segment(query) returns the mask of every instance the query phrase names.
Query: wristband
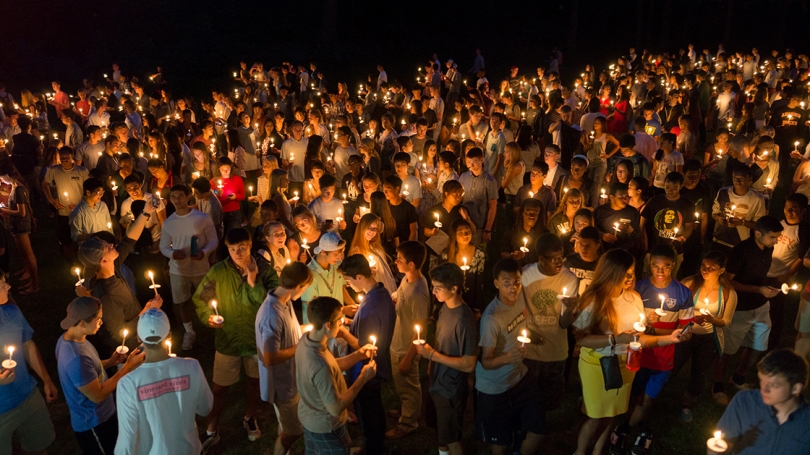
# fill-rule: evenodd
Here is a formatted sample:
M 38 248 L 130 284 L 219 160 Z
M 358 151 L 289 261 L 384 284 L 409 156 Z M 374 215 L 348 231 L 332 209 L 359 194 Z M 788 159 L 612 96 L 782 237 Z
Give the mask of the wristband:
M 142 215 L 146 216 L 147 220 L 151 218 L 151 213 L 142 212 L 141 215 Z
M 429 362 L 431 362 L 434 355 L 436 351 L 434 349 L 429 356 L 428 359 Z
M 612 334 L 607 334 L 608 338 L 609 344 L 611 347 L 615 347 L 616 343 L 616 340 L 614 335 Z

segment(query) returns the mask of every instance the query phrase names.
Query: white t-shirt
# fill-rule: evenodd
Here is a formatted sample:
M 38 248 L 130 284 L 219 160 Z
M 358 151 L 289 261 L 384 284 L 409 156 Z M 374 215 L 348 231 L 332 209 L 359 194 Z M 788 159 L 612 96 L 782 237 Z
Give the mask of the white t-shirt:
M 121 216 L 121 224 L 128 226 L 135 218 L 131 210 L 131 206 L 134 201 L 133 201 L 132 197 L 129 197 L 121 203 L 121 208 L 120 212 Z M 152 215 L 146 223 L 145 229 L 149 229 L 153 242 L 159 241 L 161 231 L 156 213 Z M 143 197 L 142 200 L 147 204 L 152 204 L 152 193 L 143 193 Z M 165 211 L 166 208 L 163 199 L 160 199 L 159 204 L 155 211 Z
M 205 214 L 193 208 L 188 214 L 181 216 L 175 212 L 166 219 L 163 224 L 160 239 L 160 248 L 163 255 L 169 258 L 170 274 L 185 276 L 203 276 L 209 271 L 208 255 L 215 251 L 218 245 L 217 233 L 212 220 Z M 191 249 L 192 237 L 197 237 L 197 250 L 204 253 L 203 259 L 199 260 L 191 259 Z M 181 260 L 172 259 L 174 250 L 182 250 L 186 253 L 187 257 Z
M 633 324 L 639 321 L 641 315 L 647 314 L 640 296 L 636 291 L 625 291 L 625 292 L 613 300 L 613 304 L 616 311 L 617 319 L 617 332 L 615 333 L 609 329 L 603 333 L 610 334 L 622 333 L 633 329 Z M 593 303 L 591 302 L 580 314 L 573 324 L 576 328 L 582 330 L 588 327 L 591 321 L 595 316 L 593 313 Z M 615 349 L 615 354 L 620 355 L 625 354 L 627 350 L 627 344 L 616 344 Z M 610 345 L 603 348 L 594 349 L 595 352 L 602 355 L 610 355 L 611 351 Z
M 347 218 L 345 212 L 340 214 L 339 210 L 345 210 L 345 206 L 339 198 L 334 197 L 328 202 L 324 202 L 320 196 L 311 201 L 308 207 L 316 217 L 318 223 L 322 224 L 327 220 L 333 220 L 333 227 L 332 231 L 337 232 L 338 226 L 336 219 L 339 215 L 343 219 Z
M 198 361 L 191 358 L 171 358 L 158 362 L 145 363 L 121 379 L 117 385 L 116 402 L 118 414 L 119 432 L 114 455 L 136 455 L 195 454 L 200 453 L 201 445 L 195 420 L 196 415 L 209 415 L 213 405 L 213 395 Z
M 676 166 L 683 166 L 684 162 L 683 155 L 677 151 L 673 151 L 669 154 L 663 153 L 660 160 L 656 160 L 657 166 L 653 184 L 657 188 L 664 188 L 665 180 L 666 176 L 671 172 L 676 171 Z
M 350 144 L 348 148 L 344 148 L 338 145 L 334 151 L 334 161 L 336 172 L 336 177 L 339 183 L 342 179 L 349 171 L 348 162 L 349 156 L 353 155 L 357 155 L 357 151 Z
M 774 246 L 771 265 L 767 275 L 769 277 L 777 277 L 782 275 L 787 272 L 791 263 L 799 258 L 800 239 L 799 236 L 801 223 L 793 225 L 788 224 L 784 219 L 781 222 L 783 229 L 779 237 L 778 241 Z
M 527 314 L 526 325 L 531 331 L 539 334 L 545 339 L 542 344 L 528 344 L 526 358 L 539 361 L 550 362 L 565 360 L 568 354 L 567 329 L 561 328 L 559 324 L 562 306 L 561 301 L 557 296 L 562 295 L 565 287 L 565 294 L 576 298 L 578 290 L 578 280 L 574 274 L 564 267 L 559 274 L 552 276 L 546 276 L 539 271 L 537 263 L 532 263 L 523 267 L 521 280 L 527 300 L 526 305 Z

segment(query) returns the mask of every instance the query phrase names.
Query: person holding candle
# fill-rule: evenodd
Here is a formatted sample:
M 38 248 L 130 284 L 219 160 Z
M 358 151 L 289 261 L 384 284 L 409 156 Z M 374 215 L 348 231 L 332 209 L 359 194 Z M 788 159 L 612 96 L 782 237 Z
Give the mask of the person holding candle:
M 712 217 L 716 222 L 713 237 L 713 248 L 728 253 L 732 247 L 749 238 L 759 219 L 767 213 L 763 197 L 755 191 L 751 191 L 752 179 L 751 168 L 745 166 L 735 167 L 732 173 L 732 186 L 722 188 L 718 191 L 712 207 Z
M 364 293 L 365 297 L 359 307 L 350 327 L 350 335 L 346 336 L 348 344 L 357 352 L 363 350 L 358 340 L 368 340 L 376 336 L 376 347 L 381 354 L 375 356 L 377 375 L 364 386 L 355 399 L 354 404 L 365 438 L 364 453 L 368 455 L 382 455 L 384 451 L 385 427 L 385 415 L 381 394 L 382 382 L 392 379 L 391 357 L 388 355 L 391 343 L 396 320 L 396 315 L 391 291 L 387 290 L 385 286 L 374 278 L 367 258 L 360 254 L 353 254 L 345 259 L 338 268 L 354 291 Z M 356 364 L 349 374 L 353 381 L 360 380 L 362 364 Z
M 578 279 L 571 271 L 563 267 L 565 258 L 562 240 L 554 234 L 546 233 L 539 237 L 533 248 L 537 253 L 537 262 L 523 266 L 520 276 L 526 300 L 526 328 L 533 342 L 526 346 L 526 357 L 524 361 L 530 372 L 534 385 L 544 392 L 541 400 L 543 411 L 551 411 L 557 409 L 561 406 L 565 388 L 564 370 L 569 351 L 567 329 L 572 321 L 571 312 L 575 306 L 578 295 Z
M 696 273 L 699 267 L 703 246 L 707 239 L 711 209 L 714 197 L 707 183 L 701 179 L 702 168 L 699 160 L 694 158 L 687 161 L 683 166 L 684 184 L 680 191 L 681 196 L 693 203 L 695 214 L 694 218 L 695 224 L 692 235 L 686 241 L 684 245 L 684 262 L 679 270 L 679 275 L 683 277 Z
M 484 267 L 486 260 L 486 253 L 483 248 L 472 243 L 475 229 L 470 221 L 462 218 L 455 221 L 451 226 L 448 244 L 446 250 L 441 254 L 440 261 L 444 263 L 452 263 L 462 268 L 464 278 L 460 291 L 461 296 L 467 304 L 475 313 L 480 314 L 485 310 L 485 304 L 483 300 L 484 278 Z
M 289 186 L 289 181 L 287 172 L 281 169 L 274 169 L 270 172 L 269 181 L 269 187 L 267 192 L 268 200 L 273 201 L 277 207 L 276 216 L 274 219 L 278 219 L 283 225 L 292 231 L 294 227 L 291 220 L 292 205 L 298 201 L 295 201 L 291 204 L 285 193 Z
M 418 177 L 409 174 L 408 169 L 411 162 L 411 156 L 405 152 L 397 152 L 393 158 L 393 164 L 396 175 L 402 182 L 401 196 L 408 202 L 413 205 L 414 208 L 418 208 L 422 195 L 421 183 Z
M 10 226 L 10 230 L 22 260 L 22 273 L 19 280 L 30 280 L 30 282 L 19 290 L 20 295 L 34 294 L 39 292 L 39 276 L 37 260 L 32 247 L 30 237 L 32 226 L 33 215 L 29 197 L 29 191 L 21 176 L 10 159 L 0 160 L 0 183 L 11 188 L 11 192 L 8 197 L 8 207 L 0 207 L 0 217 L 4 218 Z
M 298 416 L 299 396 L 295 381 L 296 367 L 294 359 L 298 343 L 303 334 L 293 307 L 293 301 L 300 298 L 313 281 L 312 271 L 304 263 L 294 262 L 285 266 L 282 270 L 278 287 L 270 291 L 258 310 L 254 326 L 259 362 L 259 375 L 262 400 L 273 404 L 279 423 L 278 435 L 274 448 L 274 455 L 284 455 L 289 451 L 293 443 L 300 438 L 303 432 Z
M 481 318 L 480 329 L 480 340 L 481 354 L 476 365 L 476 388 L 478 408 L 476 412 L 477 430 L 482 440 L 491 445 L 494 454 L 505 454 L 507 447 L 511 445 L 514 430 L 525 432 L 526 436 L 521 445 L 521 453 L 537 453 L 542 436 L 546 432 L 545 415 L 539 394 L 535 393 L 531 384 L 531 375 L 525 363 L 527 347 L 523 341 L 518 344 L 518 334 L 524 334 L 521 339 L 531 337 L 527 327 L 525 295 L 522 291 L 521 268 L 517 261 L 506 258 L 497 262 L 493 268 L 494 282 L 499 294 L 488 306 Z
M 221 240 L 223 236 L 223 223 L 222 206 L 218 198 L 213 194 L 209 179 L 201 177 L 193 181 L 191 186 L 196 203 L 195 208 L 209 217 L 212 221 L 216 230 L 218 239 Z M 215 259 L 215 255 L 211 255 L 209 259 Z
M 232 175 L 233 168 L 233 164 L 228 157 L 222 157 L 218 160 L 220 176 L 218 179 L 211 179 L 210 183 L 212 188 L 216 188 L 216 194 L 222 206 L 223 211 L 224 233 L 227 234 L 231 230 L 241 227 L 242 217 L 240 206 L 240 202 L 245 199 L 245 187 L 243 179 L 238 175 Z
M 336 232 L 346 228 L 346 223 L 344 219 L 337 220 L 345 217 L 340 215 L 345 208 L 342 200 L 334 197 L 336 192 L 337 180 L 331 174 L 325 174 L 319 180 L 319 184 L 322 194 L 308 205 L 309 210 L 313 213 L 324 231 Z
M 179 315 L 185 331 L 181 348 L 186 351 L 190 350 L 196 340 L 196 334 L 192 326 L 193 306 L 191 299 L 194 292 L 202 281 L 209 268 L 208 256 L 216 251 L 218 244 L 216 230 L 210 218 L 199 211 L 192 208 L 188 205 L 191 192 L 185 185 L 179 184 L 171 188 L 170 199 L 175 208 L 175 212 L 162 225 L 160 240 L 160 251 L 169 261 L 169 276 L 172 294 L 172 300 Z
M 296 120 L 290 126 L 291 136 L 281 144 L 281 167 L 288 170 L 290 179 L 290 189 L 299 192 L 303 191 L 303 183 L 305 179 L 305 171 L 304 167 L 309 138 L 303 136 L 304 128 L 303 123 Z
M 673 266 L 672 275 L 676 276 L 683 259 L 683 246 L 686 239 L 691 235 L 694 224 L 694 205 L 688 200 L 679 194 L 685 180 L 680 172 L 671 172 L 665 177 L 664 193 L 654 197 L 647 203 L 642 212 L 639 227 L 643 232 L 644 251 L 650 251 L 658 245 L 669 245 L 677 252 L 676 261 Z M 644 259 L 644 272 L 645 276 L 650 274 L 650 254 L 645 254 Z
M 94 345 L 100 350 L 102 356 L 110 355 L 123 341 L 122 332 L 125 328 L 130 333 L 136 333 L 137 317 L 150 308 L 160 308 L 163 300 L 159 295 L 151 299 L 143 306 L 138 301 L 123 272 L 126 267 L 123 263 L 131 253 L 146 224 L 154 214 L 154 206 L 147 204 L 137 218 L 128 227 L 124 237 L 118 244 L 110 243 L 96 236 L 85 241 L 79 248 L 78 257 L 84 269 L 85 283 L 75 288 L 77 296 L 93 296 L 101 300 L 103 311 L 103 327 L 93 338 Z M 127 346 L 131 351 L 138 345 L 134 337 L 130 337 Z
M 650 163 L 651 155 L 649 158 L 642 154 L 643 148 L 638 147 L 635 136 L 628 134 L 624 134 L 619 139 L 619 152 L 614 154 L 608 161 L 608 175 L 614 173 L 617 168 L 619 162 L 627 160 L 632 164 L 634 176 L 643 178 L 648 181 L 650 174 Z M 637 128 L 640 127 L 637 133 L 644 131 L 645 120 L 640 117 L 636 119 L 637 124 Z M 651 153 L 655 152 L 656 148 L 653 148 Z M 654 138 L 652 143 L 657 143 Z
M 216 351 L 213 365 L 214 405 L 208 417 L 207 431 L 203 437 L 203 454 L 220 441 L 218 430 L 220 416 L 225 408 L 228 389 L 240 380 L 240 374 L 243 368 L 247 377 L 247 409 L 242 423 L 251 442 L 257 440 L 261 435 L 255 416 L 260 390 L 254 327 L 257 312 L 268 291 L 278 286 L 278 278 L 274 269 L 265 260 L 251 256 L 251 237 L 247 230 L 240 227 L 227 232 L 225 236 L 228 257 L 212 266 L 196 290 L 193 299 L 199 319 L 216 330 L 214 343 Z M 215 299 L 218 303 L 216 312 L 209 303 Z M 216 314 L 224 318 L 224 322 L 215 322 Z
M 308 263 L 311 258 L 313 253 L 311 249 L 317 247 L 320 238 L 324 232 L 320 228 L 315 216 L 306 206 L 298 205 L 292 210 L 292 220 L 295 227 L 298 232 L 291 237 L 287 245 L 290 250 L 292 257 L 297 258 L 298 261 Z
M 173 357 L 165 342 L 171 335 L 169 319 L 161 309 L 151 309 L 139 317 L 137 332 L 138 337 L 141 341 L 145 360 L 138 369 L 126 375 L 118 384 L 116 398 L 118 417 L 118 436 L 115 448 L 115 455 L 161 452 L 179 454 L 199 454 L 201 449 L 195 417 L 207 415 L 212 410 L 213 396 L 199 362 L 192 358 Z M 165 431 L 169 427 L 173 431 Z
M 739 391 L 718 422 L 717 428 L 725 439 L 730 453 L 748 455 L 769 453 L 788 454 L 806 453 L 810 445 L 810 432 L 806 431 L 810 423 L 810 408 L 802 394 L 808 386 L 808 361 L 787 348 L 769 352 L 757 365 L 759 384 L 759 389 Z M 753 429 L 757 430 L 756 437 L 748 436 Z M 718 455 L 718 452 L 707 450 L 707 455 Z
M 186 167 L 186 171 L 185 180 L 190 184 L 198 178 L 205 178 L 207 181 L 213 179 L 215 175 L 215 166 L 210 157 L 209 151 L 202 140 L 193 143 L 191 147 L 192 159 L 190 165 Z
M 320 296 L 327 296 L 337 299 L 343 306 L 343 314 L 350 318 L 354 316 L 358 307 L 348 292 L 343 274 L 337 270 L 339 263 L 343 260 L 346 243 L 337 233 L 325 233 L 319 240 L 318 245 L 313 249 L 314 257 L 308 264 L 314 278 L 301 297 L 303 322 L 308 323 L 307 309 L 309 302 Z
M 350 140 L 352 136 L 351 129 L 347 126 L 338 127 L 336 134 L 337 140 L 332 143 L 332 161 L 334 168 L 334 176 L 342 183 L 346 175 L 351 172 L 355 179 L 360 177 L 360 173 L 357 167 L 362 161 L 362 159 L 356 161 L 355 170 L 352 172 L 350 158 L 352 156 L 359 156 L 355 148 L 351 145 Z M 350 198 L 356 198 L 356 193 L 352 194 L 347 185 L 340 185 L 344 191 L 350 192 Z
M 463 417 L 468 395 L 467 375 L 475 370 L 478 351 L 478 336 L 475 330 L 475 315 L 461 296 L 464 276 L 459 266 L 449 263 L 441 265 L 430 271 L 433 296 L 442 304 L 436 323 L 434 347 L 427 343 L 415 345 L 418 354 L 429 361 L 430 379 L 429 394 L 435 406 L 438 442 L 440 454 L 462 455 L 463 451 L 462 443 Z
M 547 225 L 548 231 L 559 236 L 565 240 L 569 240 L 574 230 L 574 219 L 577 212 L 584 207 L 583 200 L 583 196 L 579 189 L 574 188 L 564 193 L 557 208 L 555 213 L 549 219 Z
M 383 246 L 381 233 L 385 228 L 381 218 L 371 212 L 362 217 L 349 249 L 349 254 L 352 255 L 360 254 L 367 258 L 376 265 L 372 265 L 372 274 L 375 280 L 383 284 L 386 289 L 393 295 L 396 291 L 396 282 L 389 264 L 389 257 Z
M 639 226 L 640 220 L 639 212 L 628 204 L 629 200 L 627 185 L 619 182 L 611 182 L 609 189 L 609 203 L 598 206 L 593 212 L 594 224 L 601 234 L 601 242 L 606 250 L 619 248 L 630 249 L 641 231 Z
M 103 182 L 96 178 L 91 177 L 85 180 L 82 184 L 83 195 L 82 199 L 70 213 L 68 220 L 71 231 L 71 239 L 80 244 L 92 236 L 93 233 L 106 230 L 112 233 L 112 229 L 107 227 L 107 223 L 111 223 L 110 213 L 106 204 L 102 203 L 101 199 L 104 193 L 104 186 Z
M 398 418 L 397 426 L 386 432 L 386 439 L 399 439 L 417 429 L 422 407 L 422 395 L 420 381 L 418 354 L 413 339 L 422 339 L 423 333 L 416 331 L 415 327 L 427 328 L 430 303 L 430 294 L 427 281 L 421 272 L 426 256 L 426 249 L 421 243 L 414 241 L 405 241 L 397 247 L 396 265 L 399 272 L 405 275 L 394 297 L 396 318 L 390 351 L 392 369 L 396 368 L 392 376 L 396 392 L 400 399 L 401 408 L 389 411 L 388 415 Z
M 56 222 L 56 235 L 65 253 L 71 245 L 70 230 L 68 219 L 72 209 L 80 202 L 83 193 L 82 184 L 88 177 L 88 170 L 73 161 L 73 151 L 67 147 L 62 147 L 58 153 L 60 164 L 48 167 L 42 182 L 42 190 L 47 200 L 58 212 Z
M 308 173 L 311 177 L 306 179 L 303 183 L 303 192 L 301 200 L 302 203 L 307 205 L 321 195 L 321 191 L 319 182 L 321 177 L 326 174 L 326 168 L 323 162 L 319 160 L 316 160 L 311 162 L 308 167 Z M 289 194 L 296 194 L 294 193 L 288 193 Z
M 368 343 L 349 355 L 336 360 L 327 345 L 330 340 L 346 334 L 346 330 L 343 326 L 344 319 L 341 310 L 341 303 L 331 297 L 317 297 L 307 311 L 308 316 L 313 325 L 312 329 L 304 333 L 295 352 L 295 381 L 300 396 L 298 415 L 304 431 L 305 445 L 307 451 L 318 453 L 348 454 L 352 440 L 346 425 L 348 418 L 348 407 L 357 401 L 360 393 L 376 375 L 377 364 L 373 357 L 377 349 Z M 348 389 L 343 372 L 352 368 L 367 359 L 371 359 L 362 366 L 356 379 Z
M 715 378 L 714 393 L 723 392 L 722 379 L 729 360 L 741 350 L 740 361 L 729 382 L 737 388 L 742 388 L 745 384 L 745 378 L 749 368 L 768 348 L 768 339 L 772 323 L 770 316 L 770 302 L 781 290 L 769 285 L 767 274 L 771 267 L 773 252 L 784 228 L 776 218 L 766 215 L 757 220 L 753 235 L 735 246 L 728 255 L 727 276 L 738 295 L 738 303 L 731 324 L 725 328 L 724 350 L 718 363 Z
M 737 304 L 737 294 L 732 285 L 725 275 L 727 259 L 724 253 L 717 251 L 709 251 L 704 256 L 698 274 L 685 278 L 681 283 L 692 291 L 695 310 L 695 326 L 693 326 L 691 339 L 676 346 L 671 378 L 675 378 L 683 366 L 691 360 L 690 378 L 683 400 L 681 419 L 688 422 L 692 419 L 692 407 L 703 391 L 706 380 L 713 374 L 718 355 L 723 353 L 725 345 L 724 329 L 731 324 Z M 711 392 L 717 402 L 724 406 L 729 403 L 722 388 L 722 371 L 720 371 L 720 386 L 717 393 Z
M 543 205 L 539 200 L 530 198 L 523 201 L 518 212 L 516 223 L 502 236 L 500 244 L 500 258 L 506 258 L 510 257 L 516 260 L 523 266 L 537 261 L 537 253 L 533 245 L 540 236 L 547 232 L 545 219 L 546 211 Z
M 557 211 L 557 196 L 553 189 L 543 183 L 548 171 L 548 165 L 540 159 L 536 159 L 532 164 L 529 174 L 529 183 L 521 187 L 517 193 L 512 208 L 516 215 L 523 201 L 528 198 L 537 199 L 542 203 L 546 213 L 544 218 L 548 219 Z
M 39 350 L 32 338 L 33 330 L 18 306 L 9 296 L 10 285 L 6 281 L 5 274 L 0 273 L 0 346 L 3 350 L 0 354 L 4 361 L 9 358 L 17 363 L 16 368 L 10 369 L 0 367 L 0 453 L 11 454 L 13 438 L 15 433 L 23 450 L 34 453 L 45 453 L 46 449 L 55 439 L 54 427 L 45 401 L 51 403 L 57 401 L 58 391 L 46 368 Z M 36 379 L 30 374 L 31 370 L 43 381 L 45 400 L 39 391 Z
M 462 204 L 467 208 L 472 223 L 475 227 L 472 240 L 473 245 L 478 245 L 492 240 L 492 233 L 497 209 L 498 185 L 493 176 L 484 171 L 484 153 L 479 147 L 475 147 L 466 152 L 466 163 L 469 170 L 459 177 L 459 181 L 465 189 Z
M 795 281 L 802 266 L 803 260 L 810 249 L 810 223 L 805 219 L 808 198 L 804 195 L 799 193 L 794 193 L 786 197 L 783 211 L 785 219 L 781 221 L 783 229 L 773 251 L 771 265 L 767 275 L 771 286 L 781 288 L 783 284 L 791 285 Z M 779 347 L 784 324 L 786 307 L 788 302 L 786 293 L 781 292 L 770 299 L 770 316 L 772 324 L 768 345 L 773 348 Z
M 656 194 L 664 193 L 666 177 L 673 172 L 682 173 L 684 162 L 683 156 L 679 151 L 675 150 L 676 140 L 676 136 L 672 133 L 665 133 L 660 136 L 659 142 L 660 148 L 655 154 L 652 161 L 652 169 L 650 177 L 650 184 L 655 188 Z
M 384 181 L 382 190 L 384 202 L 379 198 L 380 194 L 376 195 L 379 204 L 375 203 L 375 195 L 372 193 L 371 213 L 379 215 L 386 224 L 385 240 L 392 248 L 388 250 L 393 254 L 397 242 L 402 243 L 409 240 L 417 240 L 419 216 L 415 207 L 404 199 L 401 192 L 402 181 L 397 175 L 390 175 Z
M 253 244 L 252 249 L 256 255 L 262 257 L 280 274 L 283 267 L 293 260 L 287 244 L 288 240 L 285 226 L 272 217 L 268 215 L 263 217 L 267 222 L 258 226 L 253 236 Z M 275 212 L 272 207 L 268 207 L 274 202 L 270 201 L 266 201 L 263 205 L 264 212 L 273 215 Z
M 652 275 L 636 284 L 636 291 L 642 298 L 645 308 L 644 312 L 649 314 L 646 334 L 651 335 L 669 335 L 694 320 L 694 307 L 691 290 L 675 280 L 673 270 L 676 259 L 675 251 L 669 245 L 659 244 L 650 251 L 650 266 Z M 611 447 L 617 449 L 624 447 L 626 435 L 632 430 L 639 429 L 639 433 L 631 450 L 636 454 L 652 445 L 653 433 L 648 425 L 647 420 L 655 400 L 669 381 L 674 362 L 675 345 L 643 349 L 641 353 L 641 369 L 636 372 L 631 392 L 629 417 L 628 422 L 616 428 L 611 436 Z M 682 337 L 681 342 L 689 341 L 691 334 Z M 651 314 L 654 310 L 656 318 Z
M 145 227 L 150 233 L 150 239 L 156 243 L 160 240 L 162 227 L 167 215 L 167 207 L 163 199 L 154 194 L 143 192 L 142 180 L 139 176 L 132 174 L 123 180 L 122 185 L 129 197 L 121 203 L 119 223 L 125 231 L 135 219 L 132 208 L 133 201 L 144 201 L 145 205 L 154 205 L 153 198 L 158 198 L 157 202 L 158 206 L 155 209 L 154 216 L 150 218 Z
M 753 153 L 751 158 L 753 162 L 752 169 L 753 173 L 751 189 L 759 193 L 768 201 L 771 197 L 774 189 L 777 185 L 779 181 L 780 166 L 778 158 L 774 152 L 774 143 L 772 138 L 767 136 L 760 138 L 757 144 L 757 150 Z
M 626 369 L 624 360 L 628 344 L 637 336 L 643 348 L 648 348 L 678 343 L 679 329 L 667 336 L 655 336 L 637 333 L 633 329 L 633 323 L 638 321 L 639 313 L 643 314 L 643 304 L 639 295 L 634 289 L 635 277 L 635 260 L 630 253 L 618 249 L 609 251 L 600 258 L 592 283 L 580 298 L 574 313 L 574 324 L 577 343 L 581 348 L 578 366 L 583 386 L 583 410 L 587 417 L 579 432 L 576 455 L 585 455 L 597 435 L 593 453 L 602 453 L 614 417 L 627 412 L 631 386 L 635 373 Z M 619 364 L 622 377 L 622 386 L 618 389 L 606 390 L 600 362 L 600 358 L 614 354 L 620 356 Z
M 102 326 L 102 302 L 94 297 L 77 297 L 67 307 L 67 315 L 60 325 L 65 332 L 58 339 L 56 345 L 56 353 L 59 378 L 70 411 L 72 427 L 78 443 L 84 454 L 100 454 L 113 452 L 118 434 L 118 425 L 115 402 L 112 395 L 121 379 L 144 362 L 145 354 L 134 350 L 128 357 L 123 353 L 113 352 L 109 358 L 102 361 L 92 343 L 86 339 L 88 335 L 95 335 Z M 106 370 L 119 365 L 123 364 L 113 377 L 107 377 Z

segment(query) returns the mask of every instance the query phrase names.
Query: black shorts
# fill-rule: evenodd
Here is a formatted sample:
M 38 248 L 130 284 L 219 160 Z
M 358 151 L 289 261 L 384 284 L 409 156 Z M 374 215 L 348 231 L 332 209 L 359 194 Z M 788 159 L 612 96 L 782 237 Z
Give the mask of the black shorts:
M 465 409 L 468 396 L 468 390 L 465 377 L 465 382 L 454 398 L 448 398 L 438 394 L 431 393 L 431 399 L 433 400 L 436 412 L 437 439 L 440 446 L 445 446 L 452 443 L 461 441 L 463 429 L 463 416 Z
M 502 446 L 507 446 L 512 443 L 512 434 L 516 430 L 542 435 L 546 433 L 545 413 L 540 402 L 538 390 L 533 386 L 533 380 L 528 373 L 518 384 L 505 392 L 492 395 L 477 391 L 476 430 L 484 443 Z
M 565 360 L 553 362 L 545 362 L 528 359 L 524 359 L 524 363 L 529 370 L 529 374 L 536 385 L 535 389 L 541 391 L 540 402 L 544 411 L 552 411 L 560 408 L 564 397 L 565 389 Z

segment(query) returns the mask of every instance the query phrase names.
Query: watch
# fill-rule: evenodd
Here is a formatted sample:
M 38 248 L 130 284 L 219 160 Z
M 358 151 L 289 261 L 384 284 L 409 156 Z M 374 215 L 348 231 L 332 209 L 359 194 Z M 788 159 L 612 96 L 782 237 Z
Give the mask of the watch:
M 146 216 L 147 220 L 151 218 L 151 213 L 144 212 L 140 213 L 145 216 Z

